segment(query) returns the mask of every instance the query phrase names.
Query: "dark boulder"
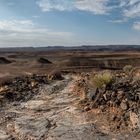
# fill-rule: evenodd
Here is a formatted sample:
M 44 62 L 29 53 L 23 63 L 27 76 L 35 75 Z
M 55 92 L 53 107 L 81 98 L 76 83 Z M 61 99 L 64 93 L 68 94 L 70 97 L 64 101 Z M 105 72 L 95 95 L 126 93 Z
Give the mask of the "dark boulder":
M 37 60 L 37 61 L 42 64 L 52 64 L 52 62 L 45 58 L 41 57 Z
M 0 64 L 8 64 L 12 63 L 12 62 L 4 57 L 0 57 Z

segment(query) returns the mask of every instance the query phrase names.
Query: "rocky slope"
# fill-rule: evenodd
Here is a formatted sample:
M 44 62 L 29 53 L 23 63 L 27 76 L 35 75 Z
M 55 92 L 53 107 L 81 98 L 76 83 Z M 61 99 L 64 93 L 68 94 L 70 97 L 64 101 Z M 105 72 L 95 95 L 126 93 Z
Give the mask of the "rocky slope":
M 96 108 L 96 109 L 87 110 L 86 108 L 89 103 L 88 101 L 86 106 L 84 104 L 84 110 L 81 106 L 82 101 L 80 95 L 79 97 L 75 88 L 80 88 L 79 89 L 79 94 L 84 90 L 79 86 L 77 87 L 77 82 L 80 81 L 84 82 L 80 75 L 69 74 L 65 75 L 63 80 L 57 80 L 49 81 L 46 77 L 39 78 L 41 77 L 35 77 L 22 79 L 18 79 L 13 83 L 12 87 L 17 86 L 27 88 L 26 92 L 21 91 L 17 88 L 15 94 L 11 96 L 12 100 L 8 101 L 7 96 L 4 96 L 4 102 L 1 107 L 0 114 L 0 140 L 95 140 L 99 139 L 104 140 L 124 140 L 128 139 L 135 140 L 140 138 L 139 135 L 135 135 L 127 130 L 122 132 L 118 131 L 111 131 L 109 123 L 107 118 L 107 114 Z M 25 97 L 26 100 L 19 100 L 19 98 L 15 98 L 20 96 L 20 93 L 23 99 Z M 32 90 L 35 92 L 32 92 L 33 96 L 29 96 L 29 98 L 26 98 Z M 1 96 L 8 91 L 3 90 Z M 44 78 L 44 80 L 39 81 Z M 30 82 L 33 80 L 35 82 Z

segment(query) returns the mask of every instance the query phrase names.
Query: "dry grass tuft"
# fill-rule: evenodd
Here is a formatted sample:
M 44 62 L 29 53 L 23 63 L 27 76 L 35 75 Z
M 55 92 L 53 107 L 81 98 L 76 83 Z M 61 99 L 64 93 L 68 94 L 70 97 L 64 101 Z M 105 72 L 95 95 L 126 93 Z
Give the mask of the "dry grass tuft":
M 104 71 L 104 72 L 96 74 L 97 75 L 91 75 L 91 82 L 93 85 L 94 86 L 98 88 L 101 88 L 105 87 L 109 85 L 113 82 L 114 77 L 112 73 L 108 71 Z

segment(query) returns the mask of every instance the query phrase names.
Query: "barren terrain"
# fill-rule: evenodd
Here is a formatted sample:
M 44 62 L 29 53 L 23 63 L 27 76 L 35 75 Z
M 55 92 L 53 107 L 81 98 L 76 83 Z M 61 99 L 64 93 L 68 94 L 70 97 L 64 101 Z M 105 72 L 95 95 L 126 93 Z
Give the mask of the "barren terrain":
M 84 51 L 78 50 L 74 51 L 70 50 L 64 51 L 63 50 L 59 51 L 54 51 L 56 50 L 50 51 L 45 51 L 31 52 L 27 50 L 26 51 L 26 52 L 16 52 L 10 51 L 4 52 L 0 52 L 0 68 L 1 66 L 0 73 L 0 77 L 7 76 L 11 76 L 24 74 L 37 73 L 45 73 L 49 72 L 53 70 L 68 71 L 73 72 L 78 71 L 82 72 L 83 71 L 92 71 L 92 69 L 106 69 L 119 70 L 126 65 L 132 65 L 138 67 L 140 66 L 140 53 L 135 51 L 125 52 L 110 52 L 104 51 L 106 52 L 98 51 L 100 52 L 92 51 Z M 46 59 L 46 62 L 38 61 L 41 59 Z
M 91 72 L 99 72 L 106 69 L 110 70 L 117 75 L 119 73 L 120 77 L 120 72 L 125 65 L 131 65 L 136 67 L 140 67 L 140 52 L 133 51 L 129 52 L 110 52 L 82 51 L 57 51 L 21 52 L 0 52 L 0 80 L 1 84 L 0 93 L 0 102 L 1 106 L 0 115 L 0 140 L 75 140 L 136 140 L 140 139 L 140 116 L 138 116 L 138 110 L 134 111 L 139 107 L 133 105 L 139 105 L 140 101 L 138 95 L 140 89 L 139 84 L 128 80 L 122 82 L 122 79 L 116 83 L 104 93 L 107 96 L 111 91 L 111 97 L 97 98 L 90 100 L 90 96 L 87 100 L 85 97 L 84 88 L 89 88 L 89 93 L 94 93 L 95 89 L 89 86 L 87 80 Z M 124 95 L 122 100 L 131 98 L 126 94 L 131 91 L 136 93 L 136 98 L 129 100 L 132 102 L 132 106 L 123 110 L 123 108 L 122 104 L 117 102 L 113 107 L 107 104 L 109 102 L 117 98 L 116 94 L 121 91 Z M 112 97 L 113 90 L 116 91 L 114 97 Z M 125 115 L 129 115 L 127 119 L 125 117 Z M 118 114 L 114 114 L 115 110 Z M 58 74 L 61 73 L 62 77 Z

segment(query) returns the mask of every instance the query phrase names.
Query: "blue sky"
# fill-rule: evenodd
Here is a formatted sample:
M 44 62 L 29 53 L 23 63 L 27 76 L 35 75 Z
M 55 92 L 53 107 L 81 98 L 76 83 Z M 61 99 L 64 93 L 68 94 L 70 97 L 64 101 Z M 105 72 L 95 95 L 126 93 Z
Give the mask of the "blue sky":
M 33 46 L 44 46 L 63 45 L 67 46 L 82 45 L 99 45 L 106 44 L 104 45 L 113 44 L 140 44 L 140 0 L 0 0 L 0 47 L 10 47 Z

